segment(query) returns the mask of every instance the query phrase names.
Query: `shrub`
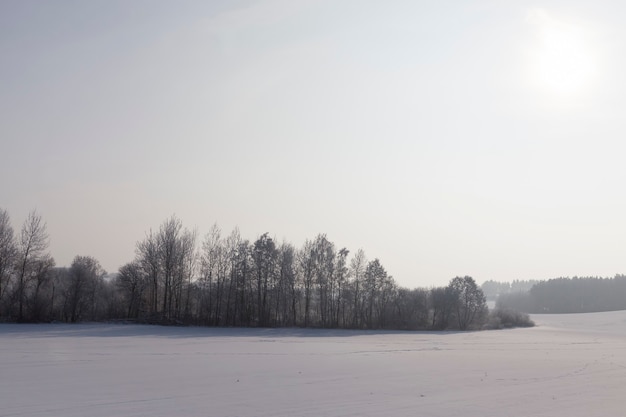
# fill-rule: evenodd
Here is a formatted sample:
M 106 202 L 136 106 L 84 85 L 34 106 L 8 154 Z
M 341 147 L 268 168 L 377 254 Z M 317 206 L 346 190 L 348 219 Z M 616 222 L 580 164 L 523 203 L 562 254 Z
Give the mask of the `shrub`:
M 495 309 L 489 313 L 488 321 L 485 326 L 486 329 L 498 329 L 520 327 L 533 327 L 535 324 L 530 318 L 528 314 L 508 309 Z

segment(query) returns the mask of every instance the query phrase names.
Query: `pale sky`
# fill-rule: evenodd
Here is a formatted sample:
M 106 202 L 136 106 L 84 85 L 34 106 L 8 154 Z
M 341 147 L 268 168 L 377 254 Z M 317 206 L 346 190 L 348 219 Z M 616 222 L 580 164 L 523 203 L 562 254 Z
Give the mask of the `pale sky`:
M 443 285 L 456 275 L 471 275 L 477 280 L 547 279 L 562 276 L 609 276 L 626 272 L 626 100 L 626 29 L 623 24 L 626 8 L 621 1 L 223 1 L 46 1 L 0 0 L 0 207 L 8 211 L 17 230 L 32 208 L 46 220 L 57 265 L 68 266 L 76 255 L 95 256 L 109 273 L 133 259 L 136 242 L 174 213 L 202 237 L 215 222 L 227 235 L 235 226 L 252 242 L 263 232 L 298 245 L 322 232 L 339 248 L 364 249 L 369 259 L 378 258 L 399 284 L 409 287 Z

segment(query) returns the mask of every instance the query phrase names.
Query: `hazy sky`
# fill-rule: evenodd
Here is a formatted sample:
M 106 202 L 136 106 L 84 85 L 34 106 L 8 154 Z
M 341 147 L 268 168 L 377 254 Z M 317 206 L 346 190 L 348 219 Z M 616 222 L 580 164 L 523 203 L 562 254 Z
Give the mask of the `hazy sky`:
M 340 248 L 364 249 L 369 259 L 377 257 L 400 284 L 411 287 L 444 284 L 457 275 L 472 275 L 476 280 L 549 279 L 557 276 L 626 274 L 626 99 L 626 29 L 623 24 L 626 8 L 621 1 L 265 1 L 0 1 L 0 207 L 8 211 L 17 230 L 32 208 L 47 221 L 52 253 L 58 265 L 69 265 L 75 255 L 94 255 L 110 273 L 134 258 L 135 243 L 174 213 L 190 228 L 196 227 L 201 237 L 216 222 L 227 235 L 237 225 L 243 237 L 253 240 L 264 232 L 298 245 L 322 232 Z

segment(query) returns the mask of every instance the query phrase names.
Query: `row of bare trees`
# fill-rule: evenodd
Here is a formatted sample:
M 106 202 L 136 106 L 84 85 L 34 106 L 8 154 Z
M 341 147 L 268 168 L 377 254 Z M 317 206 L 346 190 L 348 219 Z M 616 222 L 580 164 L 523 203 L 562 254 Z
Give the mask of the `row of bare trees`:
M 471 277 L 455 278 L 447 287 L 430 289 L 408 289 L 400 287 L 384 268 L 379 259 L 367 260 L 364 252 L 359 250 L 351 256 L 347 248 L 338 248 L 323 233 L 306 242 L 299 248 L 285 241 L 278 243 L 267 232 L 251 242 L 241 237 L 237 229 L 225 236 L 216 224 L 205 236 L 201 245 L 196 245 L 197 233 L 183 228 L 181 221 L 174 216 L 162 224 L 157 232 L 150 231 L 143 240 L 138 242 L 135 259 L 121 268 L 116 283 L 124 304 L 127 317 L 138 319 L 148 317 L 158 320 L 187 322 L 215 326 L 294 326 L 336 328 L 393 328 L 412 329 L 431 328 L 442 329 L 453 328 L 466 329 L 478 326 L 484 319 L 486 310 L 484 295 Z
M 69 268 L 56 268 L 48 250 L 48 236 L 40 216 L 31 212 L 17 239 L 13 234 L 7 213 L 0 210 L 0 318 L 22 321 L 60 320 L 72 322 L 84 320 L 124 319 L 163 323 L 190 323 L 215 326 L 291 326 L 370 329 L 466 329 L 480 327 L 485 318 L 486 309 L 484 295 L 471 277 L 454 278 L 447 287 L 427 289 L 408 289 L 399 286 L 378 259 L 368 260 L 361 249 L 352 254 L 345 248 L 339 248 L 322 233 L 298 248 L 288 242 L 276 242 L 267 232 L 252 242 L 241 237 L 237 229 L 225 236 L 215 224 L 199 244 L 197 231 L 186 229 L 176 215 L 165 220 L 157 230 L 148 232 L 136 245 L 135 259 L 121 267 L 113 279 L 105 279 L 105 272 L 94 257 L 77 256 Z

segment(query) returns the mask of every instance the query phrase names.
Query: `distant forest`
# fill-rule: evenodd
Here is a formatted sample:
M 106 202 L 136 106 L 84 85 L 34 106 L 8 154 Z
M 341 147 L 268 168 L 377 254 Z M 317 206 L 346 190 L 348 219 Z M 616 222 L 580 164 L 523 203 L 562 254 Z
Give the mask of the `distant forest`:
M 0 208 L 0 321 L 35 322 L 62 321 L 66 322 L 123 320 L 142 323 L 272 327 L 287 326 L 364 329 L 478 329 L 490 324 L 494 327 L 514 326 L 515 316 L 489 317 L 484 293 L 470 276 L 453 278 L 446 287 L 409 289 L 399 286 L 378 259 L 368 260 L 361 249 L 352 254 L 345 248 L 338 248 L 322 233 L 297 248 L 289 242 L 276 242 L 267 232 L 252 242 L 241 237 L 237 229 L 225 236 L 217 226 L 212 227 L 199 244 L 197 233 L 184 227 L 176 215 L 165 220 L 156 231 L 150 231 L 136 245 L 135 256 L 116 273 L 107 275 L 95 257 L 78 255 L 69 267 L 57 267 L 48 250 L 48 237 L 45 223 L 36 212 L 31 212 L 17 234 L 12 227 L 8 213 Z
M 564 278 L 558 278 L 534 283 L 530 289 L 523 291 L 502 292 L 497 299 L 496 308 L 508 308 L 528 313 L 582 313 L 621 310 L 626 310 L 626 275 L 617 275 L 613 278 L 584 277 Z
M 483 289 L 484 294 L 488 301 L 496 301 L 500 295 L 512 293 L 527 292 L 536 284 L 541 281 L 535 280 L 514 280 L 511 282 L 500 282 L 491 280 L 487 280 L 481 286 L 482 291 Z

